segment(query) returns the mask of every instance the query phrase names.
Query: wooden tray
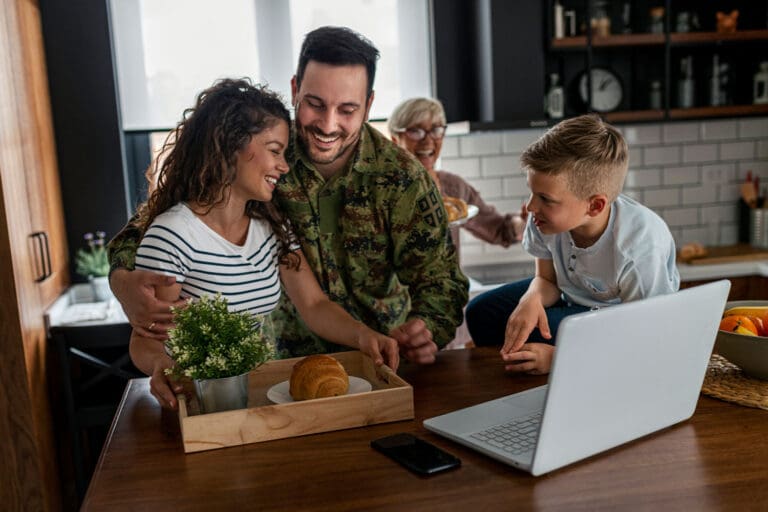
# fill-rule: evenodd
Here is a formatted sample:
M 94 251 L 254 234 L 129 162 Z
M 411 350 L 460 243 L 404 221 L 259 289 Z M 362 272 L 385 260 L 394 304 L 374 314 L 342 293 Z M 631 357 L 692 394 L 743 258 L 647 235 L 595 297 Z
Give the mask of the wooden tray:
M 714 264 L 738 262 L 768 259 L 768 249 L 755 248 L 747 244 L 739 244 L 731 246 L 707 247 L 707 255 L 692 259 L 679 261 L 693 265 L 699 265 Z
M 189 403 L 183 394 L 179 394 L 179 418 L 185 453 L 194 452 L 357 427 L 373 424 L 413 419 L 414 412 L 412 387 L 386 366 L 376 367 L 368 356 L 358 351 L 330 354 L 343 364 L 349 375 L 364 378 L 372 384 L 372 391 L 358 394 L 280 404 L 274 404 L 266 398 L 267 390 L 273 385 L 289 379 L 293 366 L 300 358 L 270 361 L 249 374 L 249 397 L 248 408 L 200 415 L 198 402 L 193 389 Z

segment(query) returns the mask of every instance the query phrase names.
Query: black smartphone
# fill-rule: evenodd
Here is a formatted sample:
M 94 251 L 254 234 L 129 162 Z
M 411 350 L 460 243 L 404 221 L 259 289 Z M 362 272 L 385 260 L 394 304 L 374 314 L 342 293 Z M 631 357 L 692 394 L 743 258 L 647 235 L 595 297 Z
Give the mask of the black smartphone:
M 428 475 L 461 466 L 461 460 L 430 443 L 408 433 L 400 433 L 375 440 L 371 442 L 371 446 L 417 474 Z

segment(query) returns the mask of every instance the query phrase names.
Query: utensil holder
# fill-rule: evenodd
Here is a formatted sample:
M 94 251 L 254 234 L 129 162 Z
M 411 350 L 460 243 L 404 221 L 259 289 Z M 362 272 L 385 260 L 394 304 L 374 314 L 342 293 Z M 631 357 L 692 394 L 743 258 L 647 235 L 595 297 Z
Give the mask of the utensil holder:
M 768 209 L 764 208 L 752 208 L 750 211 L 750 217 L 749 242 L 753 247 L 764 248 L 768 248 Z

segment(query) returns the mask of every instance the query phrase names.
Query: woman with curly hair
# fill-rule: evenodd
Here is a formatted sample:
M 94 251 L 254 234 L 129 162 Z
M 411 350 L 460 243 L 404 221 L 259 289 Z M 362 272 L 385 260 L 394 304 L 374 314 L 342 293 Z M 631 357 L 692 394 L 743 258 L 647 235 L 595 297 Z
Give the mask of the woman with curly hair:
M 154 163 L 157 185 L 139 211 L 136 227 L 144 233 L 136 256 L 136 268 L 176 277 L 173 285 L 156 287 L 157 298 L 173 301 L 221 293 L 228 301 L 229 309 L 267 315 L 276 307 L 283 287 L 310 329 L 323 338 L 364 351 L 378 364 L 386 363 L 395 370 L 399 361 L 399 349 L 395 340 L 374 331 L 352 317 L 323 293 L 292 234 L 291 229 L 271 200 L 277 182 L 289 169 L 284 154 L 289 142 L 290 115 L 278 95 L 246 80 L 224 79 L 199 94 L 195 107 L 185 111 L 182 119 L 163 147 L 163 159 Z M 168 381 L 163 370 L 173 365 L 162 344 L 134 329 L 129 351 L 135 365 L 151 377 L 151 391 L 163 407 L 177 408 L 175 394 L 181 387 Z

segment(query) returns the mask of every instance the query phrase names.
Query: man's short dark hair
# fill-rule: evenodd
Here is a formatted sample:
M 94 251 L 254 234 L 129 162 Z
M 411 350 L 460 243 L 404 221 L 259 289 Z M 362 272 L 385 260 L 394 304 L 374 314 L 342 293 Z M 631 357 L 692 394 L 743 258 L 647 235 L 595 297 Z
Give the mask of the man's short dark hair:
M 326 64 L 341 66 L 346 65 L 362 65 L 366 67 L 368 81 L 367 86 L 367 98 L 372 94 L 376 68 L 376 61 L 379 57 L 379 52 L 368 39 L 356 32 L 346 27 L 323 26 L 310 32 L 306 35 L 301 48 L 296 76 L 297 87 L 300 87 L 307 64 L 311 60 Z

